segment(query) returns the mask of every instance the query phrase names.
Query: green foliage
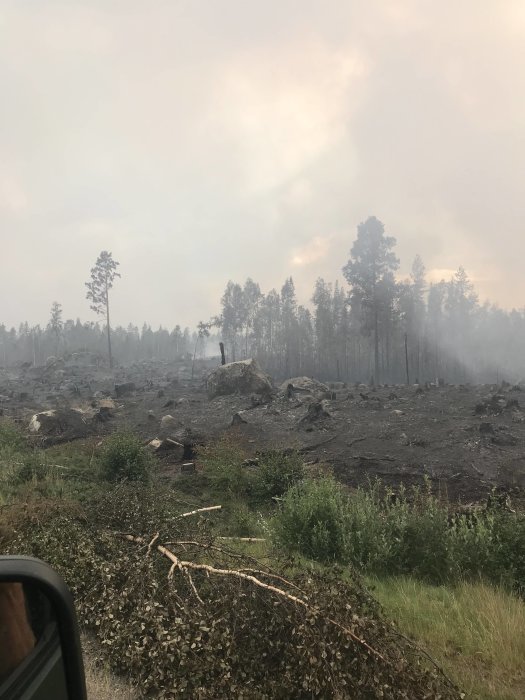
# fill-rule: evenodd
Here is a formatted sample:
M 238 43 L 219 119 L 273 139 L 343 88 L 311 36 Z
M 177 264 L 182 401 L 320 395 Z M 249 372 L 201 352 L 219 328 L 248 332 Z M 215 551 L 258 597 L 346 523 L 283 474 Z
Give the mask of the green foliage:
M 259 527 L 256 515 L 243 501 L 236 501 L 229 504 L 225 509 L 225 520 L 224 524 L 221 528 L 221 533 L 228 536 L 241 537 L 252 537 L 259 536 Z
M 273 529 L 276 542 L 288 549 L 323 562 L 334 561 L 347 561 L 349 552 L 347 538 L 349 531 L 347 516 L 347 500 L 341 486 L 332 477 L 322 477 L 316 480 L 308 479 L 295 485 L 285 494 L 281 511 L 274 520 Z
M 413 699 L 440 697 L 446 700 L 459 697 L 458 691 L 424 663 L 424 659 L 383 620 L 378 606 L 355 578 L 343 582 L 338 571 L 294 573 L 282 569 L 283 580 L 238 553 L 176 545 L 177 540 L 211 542 L 204 517 L 176 518 L 173 499 L 167 507 L 157 491 L 136 485 L 119 487 L 92 501 L 83 513 L 56 513 L 43 524 L 28 524 L 10 544 L 10 551 L 25 552 L 45 559 L 61 572 L 73 591 L 81 625 L 101 642 L 102 653 L 116 671 L 131 675 L 145 696 L 166 699 L 182 697 L 209 698 L 290 698 L 333 697 Z M 133 523 L 147 544 L 153 532 L 160 531 L 160 543 L 168 538 L 180 559 L 211 564 L 217 569 L 257 570 L 259 579 L 310 602 L 309 609 L 241 578 L 192 570 L 192 579 L 176 568 L 171 579 L 166 576 L 171 563 L 154 551 L 117 537 L 113 532 L 116 523 L 121 531 Z M 372 653 L 358 639 L 366 640 Z
M 261 455 L 257 469 L 254 473 L 252 489 L 255 498 L 264 501 L 281 496 L 292 486 L 303 479 L 305 475 L 305 471 L 302 457 L 297 451 L 287 454 L 276 450 L 267 452 Z
M 525 590 L 525 515 L 479 509 L 472 517 L 458 516 L 451 525 L 447 503 L 441 503 L 431 494 L 430 485 L 400 492 L 394 500 L 377 482 L 369 490 L 359 489 L 351 495 L 332 479 L 322 478 L 318 480 L 306 480 L 289 490 L 284 498 L 280 513 L 274 518 L 272 526 L 276 542 L 287 551 L 296 552 L 320 561 L 350 562 L 360 570 L 378 575 L 408 574 L 435 584 L 450 583 L 466 578 L 486 580 L 512 588 L 523 595 Z
M 153 464 L 153 457 L 143 448 L 139 439 L 131 433 L 122 432 L 113 434 L 106 440 L 99 457 L 100 474 L 103 479 L 109 481 L 123 481 L 121 480 L 148 482 Z
M 22 431 L 18 425 L 8 419 L 0 418 L 0 450 L 6 449 L 6 448 L 17 451 L 22 451 L 27 449 L 27 444 Z
M 200 456 L 203 461 L 204 473 L 208 479 L 212 492 L 236 499 L 246 497 L 250 487 L 250 477 L 243 465 L 246 455 L 241 446 L 235 441 L 227 437 L 223 437 L 214 444 L 203 448 L 200 452 Z

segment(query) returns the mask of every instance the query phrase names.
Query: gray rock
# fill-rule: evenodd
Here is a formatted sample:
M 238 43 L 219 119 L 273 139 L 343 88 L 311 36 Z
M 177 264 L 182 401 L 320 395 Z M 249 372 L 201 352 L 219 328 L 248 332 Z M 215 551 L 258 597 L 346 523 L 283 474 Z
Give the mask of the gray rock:
M 176 432 L 179 427 L 179 423 L 172 415 L 163 416 L 160 422 L 160 432 L 161 436 L 166 437 L 171 435 Z
M 184 453 L 184 445 L 176 441 L 169 438 L 162 439 L 156 438 L 149 442 L 147 447 L 156 454 L 163 454 L 168 453 L 172 456 L 174 456 L 178 459 L 183 459 Z
M 319 400 L 331 397 L 331 391 L 327 385 L 313 378 L 304 376 L 291 378 L 282 383 L 279 390 L 281 394 L 286 395 L 290 398 L 298 394 L 305 394 L 310 395 Z
M 78 438 L 87 436 L 90 433 L 88 415 L 79 409 L 62 408 L 41 412 L 33 415 L 29 424 L 29 431 L 34 434 L 43 436 L 66 437 L 69 439 Z
M 267 374 L 262 371 L 256 360 L 249 359 L 244 361 L 234 362 L 218 367 L 208 375 L 206 383 L 209 398 L 212 399 L 218 396 L 229 395 L 237 393 L 244 394 L 256 394 L 267 395 L 271 394 L 273 387 L 271 379 Z
M 128 382 L 120 384 L 115 384 L 115 392 L 117 399 L 127 395 L 133 394 L 136 390 L 136 386 L 134 382 Z

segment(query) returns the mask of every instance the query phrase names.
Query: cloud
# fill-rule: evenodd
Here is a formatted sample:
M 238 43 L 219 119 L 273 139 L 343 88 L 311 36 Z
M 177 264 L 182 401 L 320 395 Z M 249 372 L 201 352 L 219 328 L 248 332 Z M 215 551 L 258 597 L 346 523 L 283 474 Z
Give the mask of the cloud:
M 289 263 L 295 268 L 299 268 L 316 263 L 326 257 L 329 251 L 332 238 L 332 236 L 317 236 L 303 246 L 295 250 Z
M 395 238 L 403 272 L 418 252 L 433 275 L 465 265 L 481 292 L 508 307 L 525 298 L 522 184 L 525 179 L 525 95 L 516 78 L 524 71 L 525 15 L 522 2 L 492 3 L 419 0 L 356 0 L 271 0 L 265 3 L 143 0 L 18 2 L 5 0 L 0 11 L 0 231 L 4 264 L 0 281 L 3 323 L 45 322 L 52 300 L 63 301 L 66 315 L 87 317 L 83 283 L 101 248 L 112 250 L 123 276 L 114 290 L 114 318 L 117 323 L 188 324 L 216 313 L 221 290 L 230 279 L 254 278 L 266 289 L 278 287 L 291 272 L 305 298 L 317 277 L 340 278 L 360 220 L 376 214 Z

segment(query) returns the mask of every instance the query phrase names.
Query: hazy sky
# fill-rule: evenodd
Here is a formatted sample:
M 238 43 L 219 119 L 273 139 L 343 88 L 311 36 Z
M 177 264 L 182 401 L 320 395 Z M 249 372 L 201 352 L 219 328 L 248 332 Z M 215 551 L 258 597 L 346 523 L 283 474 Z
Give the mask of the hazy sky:
M 46 323 L 52 301 L 62 302 L 65 318 L 93 319 L 83 285 L 100 250 L 109 249 L 122 267 L 112 298 L 115 323 L 192 324 L 218 311 L 220 294 L 229 278 L 242 282 L 249 275 L 266 291 L 293 275 L 301 301 L 308 301 L 315 278 L 339 279 L 359 222 L 374 214 L 397 239 L 404 274 L 418 252 L 436 280 L 464 264 L 481 296 L 506 306 L 525 306 L 525 3 L 521 0 L 159 0 L 0 0 L 0 324 Z

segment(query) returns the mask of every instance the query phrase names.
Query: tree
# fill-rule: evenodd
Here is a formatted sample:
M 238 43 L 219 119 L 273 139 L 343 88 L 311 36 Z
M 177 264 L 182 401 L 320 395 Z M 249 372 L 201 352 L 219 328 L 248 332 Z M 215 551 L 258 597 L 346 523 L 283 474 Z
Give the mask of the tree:
M 379 381 L 380 375 L 379 351 L 380 335 L 380 318 L 393 305 L 388 293 L 393 289 L 393 272 L 398 268 L 399 262 L 392 250 L 396 242 L 395 238 L 385 235 L 383 222 L 372 216 L 358 226 L 358 236 L 352 247 L 350 254 L 350 259 L 343 269 L 344 277 L 352 287 L 352 294 L 358 297 L 363 312 L 362 327 L 365 332 L 374 332 L 374 370 L 375 382 Z
M 203 341 L 210 336 L 210 329 L 213 325 L 212 321 L 207 322 L 199 321 L 197 327 L 197 331 L 196 335 L 193 355 L 191 375 L 192 381 L 194 377 L 194 368 L 196 357 L 198 345 L 199 341 Z
M 242 329 L 245 325 L 247 316 L 246 301 L 241 285 L 229 281 L 221 300 L 222 308 L 221 318 L 223 339 L 230 345 L 232 361 L 236 361 L 236 355 L 238 336 Z
M 112 258 L 112 253 L 102 250 L 94 266 L 91 270 L 91 280 L 86 283 L 87 291 L 86 298 L 92 302 L 90 308 L 98 314 L 106 316 L 106 325 L 107 335 L 109 367 L 113 368 L 113 361 L 111 345 L 110 318 L 109 291 L 113 286 L 114 279 L 121 276 L 116 270 L 119 263 Z
M 48 329 L 55 337 L 55 354 L 58 354 L 59 343 L 63 328 L 62 311 L 62 306 L 56 301 L 52 303 L 50 319 L 48 323 Z

